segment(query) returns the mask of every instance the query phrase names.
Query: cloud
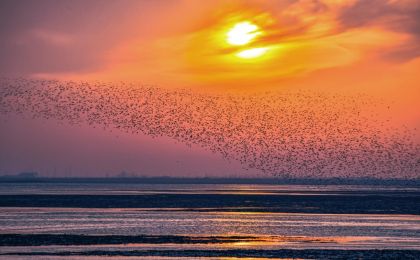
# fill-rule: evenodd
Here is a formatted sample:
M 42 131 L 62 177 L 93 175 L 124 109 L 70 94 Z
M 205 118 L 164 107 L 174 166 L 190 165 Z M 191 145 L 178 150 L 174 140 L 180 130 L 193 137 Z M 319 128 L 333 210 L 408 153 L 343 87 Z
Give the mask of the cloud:
M 267 1 L 251 0 L 246 1 L 232 0 L 222 0 L 205 3 L 192 1 L 89 1 L 61 2 L 43 0 L 37 4 L 19 4 L 15 1 L 6 1 L 0 17 L 0 72 L 20 72 L 27 75 L 65 75 L 103 77 L 107 79 L 135 79 L 158 84 L 164 78 L 171 83 L 179 79 L 186 80 L 188 84 L 208 81 L 225 83 L 227 79 L 231 81 L 253 83 L 250 79 L 260 82 L 267 79 L 276 80 L 329 68 L 350 65 L 361 60 L 368 60 L 374 55 L 403 61 L 418 56 L 420 52 L 419 5 L 418 0 L 280 0 Z M 222 30 L 241 20 L 250 20 L 259 25 L 266 33 L 249 47 L 270 47 L 270 59 L 256 64 L 245 63 L 231 58 L 240 50 L 223 45 Z
M 13 76 L 28 76 L 41 73 L 85 73 L 97 70 L 104 64 L 103 58 L 109 50 L 128 38 L 140 36 L 146 38 L 155 32 L 160 32 L 160 28 L 149 24 L 156 24 L 158 19 L 165 20 L 157 15 L 174 6 L 177 3 L 163 0 L 147 1 L 127 0 L 123 1 L 103 0 L 93 0 L 89 1 L 77 0 L 68 1 L 40 0 L 36 1 L 30 0 L 1 0 L 0 7 L 0 75 Z
M 348 30 L 353 28 L 357 28 L 369 26 L 380 26 L 396 32 L 403 33 L 410 35 L 412 39 L 390 52 L 385 56 L 401 59 L 409 59 L 414 58 L 420 55 L 420 2 L 415 0 L 371 0 L 367 1 L 359 0 L 353 4 L 342 9 L 338 18 L 339 23 L 343 29 Z
M 64 33 L 58 31 L 54 31 L 42 29 L 36 29 L 32 31 L 31 31 L 29 36 L 27 40 L 27 43 L 34 40 L 39 40 L 43 42 L 48 45 L 59 46 L 67 46 L 73 44 L 74 44 L 76 39 L 70 34 Z
M 342 17 L 345 12 L 355 8 L 359 1 L 342 1 L 300 0 L 287 3 L 279 7 L 270 2 L 246 4 L 238 3 L 234 6 L 213 8 L 218 12 L 205 14 L 205 24 L 191 18 L 188 23 L 198 25 L 191 30 L 174 34 L 169 37 L 161 37 L 153 41 L 146 42 L 139 38 L 124 43 L 109 52 L 108 65 L 103 71 L 93 74 L 92 78 L 142 80 L 164 85 L 221 85 L 225 86 L 231 84 L 240 86 L 279 82 L 286 78 L 297 77 L 325 69 L 347 66 L 363 60 L 370 60 L 376 55 L 381 57 L 388 54 L 404 44 L 408 45 L 406 33 L 366 22 L 362 24 L 343 26 Z M 265 33 L 251 44 L 243 47 L 230 46 L 226 44 L 225 34 L 235 23 L 246 20 L 258 24 Z M 235 54 L 246 48 L 262 48 L 268 48 L 265 56 L 255 62 L 238 59 Z M 382 24 L 376 19 L 375 23 Z

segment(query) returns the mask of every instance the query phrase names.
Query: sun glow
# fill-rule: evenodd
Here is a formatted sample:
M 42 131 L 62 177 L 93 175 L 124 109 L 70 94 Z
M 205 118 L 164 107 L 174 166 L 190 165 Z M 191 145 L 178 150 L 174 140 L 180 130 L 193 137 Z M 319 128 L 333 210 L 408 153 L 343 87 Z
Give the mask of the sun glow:
M 267 52 L 268 48 L 264 47 L 260 47 L 262 48 L 254 48 L 241 51 L 236 54 L 236 56 L 242 58 L 246 59 L 250 59 L 259 57 L 263 55 Z
M 248 44 L 254 40 L 257 36 L 261 34 L 261 31 L 260 31 L 258 26 L 248 21 L 246 21 L 235 24 L 232 29 L 229 30 L 227 34 L 227 42 L 232 45 L 240 46 L 243 45 Z

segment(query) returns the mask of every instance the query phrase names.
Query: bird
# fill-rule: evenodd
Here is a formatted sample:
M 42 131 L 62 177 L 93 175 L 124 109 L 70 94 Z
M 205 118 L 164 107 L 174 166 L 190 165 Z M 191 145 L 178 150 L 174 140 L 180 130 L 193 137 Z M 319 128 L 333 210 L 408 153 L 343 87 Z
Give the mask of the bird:
M 216 93 L 203 93 L 188 89 L 167 89 L 152 85 L 124 82 L 95 82 L 52 80 L 21 78 L 0 78 L 0 114 L 55 120 L 74 125 L 85 125 L 110 131 L 116 130 L 134 134 L 144 134 L 153 138 L 168 137 L 187 146 L 199 146 L 211 152 L 218 154 L 226 160 L 240 162 L 244 169 L 256 169 L 267 175 L 289 178 L 387 178 L 414 179 L 419 177 L 420 167 L 420 146 L 413 136 L 416 130 L 403 126 L 393 126 L 389 124 L 389 118 L 380 119 L 375 111 L 377 106 L 383 106 L 389 108 L 389 104 L 362 93 L 351 94 L 329 93 L 312 90 L 296 90 L 270 91 L 248 94 Z

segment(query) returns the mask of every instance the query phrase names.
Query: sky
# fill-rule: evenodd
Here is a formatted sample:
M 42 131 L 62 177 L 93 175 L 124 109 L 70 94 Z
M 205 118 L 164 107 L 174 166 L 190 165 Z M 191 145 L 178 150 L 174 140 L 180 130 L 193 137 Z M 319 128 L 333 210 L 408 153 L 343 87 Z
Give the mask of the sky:
M 415 135 L 414 141 L 419 142 L 420 114 L 420 89 L 418 73 L 420 69 L 420 2 L 416 0 L 317 0 L 227 1 L 159 0 L 149 1 L 119 0 L 64 1 L 42 0 L 2 0 L 0 4 L 0 76 L 39 79 L 57 79 L 63 81 L 109 82 L 130 82 L 155 86 L 172 91 L 183 89 L 207 95 L 252 95 L 263 92 L 308 91 L 354 96 L 362 92 L 387 105 L 377 108 L 378 117 L 389 118 L 393 128 L 406 127 Z M 59 174 L 68 174 L 68 169 L 88 175 L 97 175 L 122 171 L 148 172 L 153 175 L 200 175 L 200 166 L 205 165 L 209 175 L 223 175 L 227 172 L 247 175 L 262 174 L 257 170 L 245 171 L 237 161 L 229 162 L 198 144 L 190 147 L 167 136 L 153 138 L 149 136 L 114 132 L 110 134 L 104 130 L 87 128 L 76 128 L 68 122 L 44 121 L 35 119 L 27 120 L 15 116 L 3 114 L 0 130 L 2 141 L 0 171 L 7 172 L 34 170 L 51 173 L 53 168 L 61 169 Z M 48 149 L 39 151 L 29 142 L 17 141 L 23 139 L 36 140 L 49 140 L 50 135 L 41 130 L 47 126 L 62 135 L 62 140 L 77 140 L 72 143 L 49 141 Z M 83 160 L 78 157 L 77 144 L 86 143 L 95 148 Z M 27 129 L 33 129 L 30 134 L 20 131 L 24 124 Z M 108 157 L 119 158 L 118 163 L 109 163 Z M 127 162 L 126 157 L 138 159 Z M 59 148 L 72 147 L 64 152 Z M 51 160 L 56 161 L 57 166 L 52 166 Z M 51 149 L 62 152 L 51 153 Z

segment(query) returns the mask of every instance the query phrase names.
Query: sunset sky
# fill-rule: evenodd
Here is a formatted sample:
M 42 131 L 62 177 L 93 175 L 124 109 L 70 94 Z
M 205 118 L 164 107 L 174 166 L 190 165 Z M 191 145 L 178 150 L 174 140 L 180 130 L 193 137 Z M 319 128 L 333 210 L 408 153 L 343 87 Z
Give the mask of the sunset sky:
M 2 0 L 0 4 L 0 76 L 97 82 L 135 82 L 167 89 L 187 89 L 199 93 L 244 95 L 266 91 L 306 90 L 344 94 L 363 93 L 391 105 L 391 110 L 379 108 L 380 115 L 390 117 L 393 125 L 420 129 L 420 2 L 416 0 L 313 0 L 231 1 L 155 0 L 151 1 L 131 0 L 54 1 L 50 0 Z M 69 129 L 63 126 L 51 125 L 49 129 L 55 129 L 64 136 L 52 136 L 45 152 L 37 152 L 28 142 L 18 141 L 29 134 L 22 130 L 22 124 L 34 128 L 32 140 L 42 140 L 44 127 L 40 122 L 9 118 L 8 124 L 2 124 L 0 131 L 5 145 L 1 147 L 0 171 L 15 171 L 35 169 L 53 169 L 48 163 L 53 153 L 60 169 L 68 168 L 75 162 L 67 157 L 77 157 L 77 144 L 51 140 L 88 139 L 95 148 L 90 152 L 95 155 L 91 161 L 75 166 L 93 172 L 117 172 L 125 167 L 137 171 L 142 170 L 136 159 L 125 161 L 127 157 L 140 158 L 147 170 L 156 174 L 178 167 L 177 172 L 198 172 L 201 165 L 207 165 L 211 175 L 225 170 L 243 172 L 239 164 L 226 162 L 216 155 L 200 148 L 189 149 L 185 144 L 175 143 L 169 139 L 120 134 L 117 141 L 115 135 L 87 128 Z M 125 159 L 107 168 L 106 162 L 108 157 Z M 63 146 L 74 147 L 62 155 L 52 152 Z M 163 167 L 159 163 L 147 165 L 152 160 L 169 162 Z M 116 146 L 115 152 L 102 152 Z M 105 165 L 95 169 L 97 162 Z M 420 141 L 419 131 L 413 130 Z

